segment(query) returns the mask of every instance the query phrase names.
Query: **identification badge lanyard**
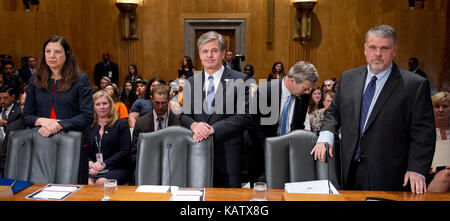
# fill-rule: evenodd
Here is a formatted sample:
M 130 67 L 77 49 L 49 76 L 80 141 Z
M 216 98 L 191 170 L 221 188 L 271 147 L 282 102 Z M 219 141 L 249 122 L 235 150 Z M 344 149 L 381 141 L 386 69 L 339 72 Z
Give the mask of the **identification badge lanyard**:
M 102 142 L 101 138 L 102 140 L 102 135 L 98 135 L 100 136 L 95 136 L 95 141 L 98 149 L 98 153 L 96 154 L 96 158 L 97 162 L 99 162 L 103 163 L 104 161 L 103 162 L 103 157 L 101 149 Z

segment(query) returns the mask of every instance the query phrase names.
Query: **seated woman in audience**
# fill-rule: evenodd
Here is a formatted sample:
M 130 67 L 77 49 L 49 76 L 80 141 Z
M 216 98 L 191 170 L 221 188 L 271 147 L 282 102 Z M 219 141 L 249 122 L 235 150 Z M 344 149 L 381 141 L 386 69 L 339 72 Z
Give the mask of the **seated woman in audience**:
M 128 81 L 134 83 L 138 80 L 136 79 L 142 79 L 142 76 L 138 73 L 137 68 L 138 67 L 134 64 L 130 64 L 132 65 L 129 65 L 129 72 L 125 79 L 125 81 Z
M 450 139 L 450 111 L 449 107 L 450 103 L 450 93 L 446 92 L 440 92 L 432 96 L 432 103 L 434 108 L 434 112 L 436 127 L 436 138 L 437 142 Z M 430 192 L 450 192 L 450 165 L 446 165 L 443 169 L 437 172 L 432 170 L 429 176 L 429 180 L 432 180 L 429 185 L 427 190 Z
M 181 63 L 180 67 L 178 71 L 178 77 L 181 78 L 186 79 L 193 75 L 195 71 L 195 68 L 193 64 L 192 59 L 188 56 L 184 56 L 181 61 Z
M 114 84 L 108 84 L 105 88 L 104 90 L 112 97 L 115 105 L 116 114 L 118 115 L 120 119 L 128 119 L 128 112 L 127 108 L 124 103 L 120 101 L 119 97 L 119 91 L 118 87 Z
M 104 90 L 104 89 L 106 86 L 107 85 L 112 83 L 110 78 L 105 76 L 101 78 L 100 83 L 100 90 Z
M 327 92 L 324 97 L 323 100 L 323 108 L 314 110 L 311 114 L 310 117 L 311 127 L 311 131 L 312 131 L 318 134 L 320 132 L 321 122 L 324 118 L 324 114 L 325 110 L 327 110 L 331 104 L 332 101 L 335 95 L 335 93 L 333 92 Z M 317 90 L 313 91 L 316 92 Z
M 60 36 L 55 35 L 45 42 L 41 54 L 40 64 L 26 91 L 26 98 L 23 113 L 23 121 L 26 126 L 31 127 L 41 127 L 38 131 L 41 136 L 48 137 L 62 131 L 76 130 L 83 133 L 83 139 L 81 145 L 87 145 L 87 131 L 93 119 L 93 110 L 91 89 L 89 77 L 80 71 L 74 54 L 66 39 Z M 87 149 L 80 146 L 80 163 L 78 183 L 82 184 L 86 184 L 88 180 L 87 173 Z
M 130 110 L 133 104 L 136 100 L 137 98 L 136 89 L 134 85 L 131 81 L 125 81 L 124 86 L 120 99 L 125 105 L 126 106 L 128 111 Z
M 269 74 L 267 80 L 267 81 L 271 81 L 273 79 L 280 79 L 284 77 L 286 75 L 284 69 L 284 65 L 280 62 L 275 62 L 273 65 L 272 70 Z
M 131 140 L 130 132 L 127 121 L 119 118 L 115 113 L 114 102 L 107 92 L 100 90 L 93 95 L 94 107 L 94 119 L 93 123 L 89 129 L 89 142 L 88 146 L 89 156 L 89 185 L 102 185 L 106 179 L 116 179 L 120 185 L 129 181 L 130 173 L 129 167 Z

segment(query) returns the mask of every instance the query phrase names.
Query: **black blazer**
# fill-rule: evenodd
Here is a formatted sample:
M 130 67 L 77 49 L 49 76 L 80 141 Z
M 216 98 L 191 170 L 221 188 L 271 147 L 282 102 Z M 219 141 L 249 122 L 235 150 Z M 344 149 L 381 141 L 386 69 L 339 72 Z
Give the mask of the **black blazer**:
M 110 78 L 113 84 L 114 83 L 118 84 L 119 76 L 118 65 L 115 63 L 111 61 L 110 62 L 109 66 L 106 66 L 105 68 L 104 62 L 97 63 L 95 66 L 94 73 L 94 81 L 95 85 L 100 86 L 100 82 L 101 78 L 105 76 L 109 77 L 109 71 L 113 72 L 112 73 L 112 77 L 110 77 Z
M 258 107 L 256 114 L 252 115 L 254 123 L 254 132 L 252 132 L 253 136 L 257 139 L 260 144 L 263 144 L 267 137 L 272 137 L 277 136 L 277 132 L 279 125 L 279 116 L 282 111 L 280 107 L 282 92 L 282 86 L 283 78 L 279 79 L 275 79 L 260 86 L 257 91 L 255 98 L 253 100 L 252 107 Z M 310 96 L 309 94 L 304 94 L 299 97 L 295 97 L 295 105 L 290 127 L 292 131 L 305 128 L 304 122 L 306 117 Z M 265 110 L 261 110 L 260 105 L 261 100 L 267 101 L 267 107 L 272 107 L 272 110 L 278 110 L 278 111 L 266 113 Z M 278 96 L 278 102 L 272 102 L 272 96 Z M 268 122 L 270 117 L 277 120 L 274 122 Z M 273 89 L 273 87 L 277 87 Z
M 241 168 L 241 162 L 243 143 L 243 134 L 246 128 L 249 98 L 249 87 L 244 87 L 244 82 L 248 77 L 247 75 L 224 67 L 224 71 L 215 95 L 215 107 L 212 113 L 206 113 L 203 107 L 206 95 L 203 89 L 205 84 L 204 73 L 195 75 L 187 79 L 187 82 L 183 91 L 183 112 L 180 116 L 181 125 L 190 129 L 191 124 L 195 122 L 205 122 L 212 126 L 214 130 L 214 152 L 215 162 L 214 186 L 236 187 L 240 186 L 239 176 Z
M 129 126 L 127 121 L 123 119 L 118 119 L 115 124 L 111 127 L 106 125 L 104 128 L 104 132 L 101 139 L 101 151 L 103 155 L 103 159 L 108 169 L 112 170 L 116 168 L 128 168 L 129 166 L 130 153 L 131 143 L 131 138 Z M 99 134 L 100 126 L 97 124 L 90 126 L 89 131 L 89 141 L 88 145 L 89 155 L 89 161 L 96 162 L 96 155 L 99 151 L 96 142 L 95 137 L 99 138 Z
M 131 160 L 133 165 L 135 165 L 136 161 L 137 147 L 138 138 L 140 133 L 153 132 L 155 131 L 154 124 L 154 118 L 153 111 L 150 111 L 150 112 L 138 118 L 138 119 L 133 130 L 133 135 L 131 150 Z M 174 114 L 174 113 L 169 110 L 169 113 L 168 126 L 171 126 L 180 125 L 179 118 L 179 116 Z
M 72 130 L 83 131 L 93 122 L 93 103 L 89 78 L 86 74 L 80 73 L 77 81 L 73 83 L 70 89 L 66 91 L 58 91 L 57 86 L 55 94 L 53 96 L 53 90 L 55 82 L 54 80 L 50 80 L 49 85 L 50 90 L 43 90 L 37 87 L 34 82 L 29 85 L 27 89 L 27 94 L 23 114 L 23 121 L 26 126 L 33 127 L 36 120 L 40 117 L 50 118 L 52 106 L 53 105 L 56 115 L 65 131 Z
M 350 167 L 356 147 L 360 142 L 360 154 L 361 162 L 365 164 L 368 172 L 369 182 L 368 190 L 407 190 L 402 187 L 406 171 L 412 171 L 426 176 L 429 171 L 434 153 L 436 136 L 434 116 L 430 97 L 430 88 L 428 80 L 399 67 L 394 62 L 392 70 L 383 88 L 367 121 L 365 129 L 360 140 L 360 118 L 362 99 L 367 70 L 367 66 L 362 66 L 342 73 L 335 97 L 330 107 L 326 110 L 321 129 L 335 133 L 335 138 L 340 128 L 342 137 L 341 144 L 342 171 L 344 188 L 348 185 L 348 179 Z

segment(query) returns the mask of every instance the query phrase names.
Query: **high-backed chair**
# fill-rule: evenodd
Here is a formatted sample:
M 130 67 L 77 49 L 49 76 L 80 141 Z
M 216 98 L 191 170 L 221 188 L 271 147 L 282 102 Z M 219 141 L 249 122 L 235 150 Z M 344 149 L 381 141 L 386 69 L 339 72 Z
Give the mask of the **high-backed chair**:
M 322 162 L 318 160 L 315 162 L 313 155 L 309 155 L 316 143 L 318 137 L 313 132 L 302 130 L 296 130 L 283 136 L 267 138 L 265 148 L 265 164 L 266 176 L 268 188 L 277 189 L 284 188 L 284 183 L 295 182 L 308 181 L 328 179 L 330 176 L 330 180 L 336 188 L 339 188 L 336 157 L 329 158 L 328 163 Z M 331 174 L 327 174 L 329 170 Z
M 61 132 L 48 138 L 41 136 L 38 132 L 38 128 L 12 131 L 8 140 L 8 146 L 5 173 L 5 177 L 12 179 L 16 179 L 29 181 L 37 183 L 72 184 L 77 184 L 78 172 L 80 159 L 81 137 L 81 132 L 72 131 L 68 132 Z
M 197 143 L 193 141 L 191 130 L 178 126 L 172 126 L 158 131 L 139 134 L 137 145 L 136 172 L 136 185 L 171 185 L 183 187 L 212 187 L 213 181 L 213 137 L 209 138 Z

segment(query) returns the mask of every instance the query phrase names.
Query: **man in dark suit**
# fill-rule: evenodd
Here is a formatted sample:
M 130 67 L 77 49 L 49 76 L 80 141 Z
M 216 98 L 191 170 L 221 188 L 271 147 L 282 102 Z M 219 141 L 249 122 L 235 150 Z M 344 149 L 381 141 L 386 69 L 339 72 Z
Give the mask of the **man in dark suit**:
M 118 65 L 110 60 L 110 56 L 109 52 L 104 52 L 102 56 L 103 58 L 103 62 L 97 63 L 95 67 L 94 74 L 94 79 L 95 85 L 100 86 L 100 82 L 101 78 L 105 76 L 110 78 L 112 83 L 114 83 L 118 84 L 119 76 Z
M 430 86 L 427 80 L 397 66 L 393 61 L 398 49 L 396 32 L 391 26 L 381 25 L 371 29 L 367 32 L 364 46 L 364 52 L 368 65 L 359 67 L 342 73 L 335 97 L 331 105 L 325 113 L 320 135 L 316 145 L 311 153 L 317 159 L 323 161 L 326 153 L 325 142 L 330 144 L 330 156 L 333 156 L 332 148 L 339 129 L 341 129 L 341 155 L 343 182 L 344 189 L 368 190 L 389 190 L 396 191 L 409 189 L 416 194 L 426 192 L 425 177 L 429 171 L 434 153 L 436 133 L 433 112 L 430 96 Z
M 4 171 L 6 159 L 7 145 L 7 138 L 10 131 L 24 128 L 22 123 L 15 123 L 17 122 L 21 122 L 22 113 L 20 104 L 14 101 L 15 96 L 12 88 L 4 86 L 0 88 L 0 104 L 1 108 L 0 115 L 0 140 L 3 142 L 0 146 L 0 176 Z
M 409 68 L 409 71 L 413 73 L 417 74 L 425 78 L 427 78 L 427 77 L 426 73 L 422 71 L 422 70 L 418 68 L 419 61 L 416 57 L 412 57 L 412 59 L 411 57 L 408 64 Z
M 150 97 L 152 101 L 153 105 L 153 110 L 146 114 L 138 118 L 135 124 L 133 131 L 133 135 L 131 152 L 131 156 L 133 165 L 135 165 L 136 160 L 137 146 L 138 138 L 140 133 L 153 132 L 171 126 L 180 125 L 179 117 L 171 111 L 168 106 L 169 100 L 170 89 L 167 85 L 161 84 L 157 84 L 152 88 Z
M 244 81 L 247 77 L 246 75 L 224 67 L 222 61 L 225 55 L 225 50 L 226 44 L 223 36 L 215 32 L 211 31 L 204 34 L 198 40 L 197 45 L 199 52 L 199 56 L 204 68 L 202 73 L 188 78 L 183 91 L 183 111 L 179 118 L 182 125 L 192 130 L 193 134 L 193 139 L 198 142 L 210 136 L 214 137 L 214 178 L 213 182 L 215 187 L 240 187 L 240 178 L 243 143 L 243 134 L 245 129 L 248 109 L 249 87 L 245 87 Z
M 275 79 L 260 86 L 257 91 L 257 95 L 252 101 L 251 108 L 257 108 L 257 113 L 252 115 L 253 121 L 253 126 L 249 127 L 249 132 L 254 142 L 253 151 L 255 151 L 253 161 L 256 166 L 251 173 L 251 181 L 253 182 L 257 180 L 264 181 L 260 176 L 264 173 L 264 154 L 265 138 L 283 135 L 295 130 L 305 128 L 305 122 L 311 91 L 315 83 L 318 79 L 318 73 L 314 66 L 310 62 L 301 61 L 292 66 L 287 76 L 281 79 Z
M 35 57 L 31 56 L 27 57 L 27 65 L 23 67 L 19 70 L 19 75 L 24 85 L 28 85 L 30 80 L 37 70 L 36 65 L 36 61 Z

